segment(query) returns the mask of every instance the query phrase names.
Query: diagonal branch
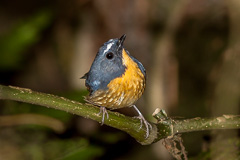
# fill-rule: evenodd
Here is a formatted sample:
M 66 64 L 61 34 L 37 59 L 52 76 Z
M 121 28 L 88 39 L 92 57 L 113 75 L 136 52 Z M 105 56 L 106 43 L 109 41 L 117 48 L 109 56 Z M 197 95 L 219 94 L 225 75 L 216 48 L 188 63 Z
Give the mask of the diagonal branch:
M 60 110 L 94 120 L 100 123 L 102 119 L 101 115 L 99 115 L 99 108 L 95 106 L 88 104 L 83 104 L 76 101 L 71 100 L 61 97 L 49 94 L 37 92 L 33 91 L 29 89 L 11 86 L 0 85 L 0 99 L 14 100 L 15 101 L 24 102 L 43 106 Z M 156 127 L 153 127 L 152 134 L 145 140 L 145 128 L 140 128 L 141 124 L 139 119 L 126 116 L 117 112 L 108 111 L 109 119 L 105 119 L 104 124 L 121 130 L 126 132 L 136 139 L 136 140 L 142 144 L 151 144 L 156 137 Z
M 143 145 L 151 144 L 165 138 L 170 138 L 174 135 L 180 133 L 196 131 L 215 129 L 235 129 L 240 128 L 240 116 L 226 115 L 221 116 L 223 117 L 211 118 L 204 118 L 182 119 L 172 119 L 168 117 L 164 111 L 157 109 L 153 116 L 158 120 L 158 123 L 151 123 L 152 129 L 148 138 L 145 139 L 146 132 L 144 127 L 140 129 L 141 124 L 139 119 L 131 117 L 126 116 L 117 112 L 108 111 L 109 119 L 105 119 L 104 124 L 118 129 L 124 131 L 130 135 Z M 88 104 L 84 104 L 61 97 L 49 94 L 32 91 L 33 90 L 17 87 L 0 85 L 0 99 L 12 100 L 22 102 L 34 104 L 56 109 L 64 111 L 97 121 L 100 123 L 102 119 L 101 115 L 99 115 L 99 108 Z

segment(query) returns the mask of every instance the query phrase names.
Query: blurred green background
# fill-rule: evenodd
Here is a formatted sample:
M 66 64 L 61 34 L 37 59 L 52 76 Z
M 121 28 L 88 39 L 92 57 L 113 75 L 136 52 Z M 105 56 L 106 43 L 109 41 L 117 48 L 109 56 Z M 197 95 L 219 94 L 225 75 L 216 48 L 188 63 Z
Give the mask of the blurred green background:
M 239 114 L 240 80 L 239 32 L 240 2 L 234 0 L 137 0 L 130 1 L 126 0 L 71 0 L 67 1 L 57 0 L 38 0 L 32 1 L 28 0 L 16 1 L 0 0 L 0 84 L 17 86 L 31 89 L 36 91 L 59 95 L 78 101 L 83 102 L 83 96 L 87 94 L 84 81 L 79 78 L 87 72 L 100 46 L 108 40 L 126 34 L 125 48 L 144 65 L 147 71 L 147 81 L 146 92 L 136 105 L 150 121 L 154 121 L 151 115 L 157 107 L 165 109 L 169 116 L 181 118 L 206 117 L 219 116 L 225 114 Z M 172 157 L 163 146 L 161 141 L 155 144 L 147 146 L 142 146 L 125 133 L 106 126 L 101 126 L 97 122 L 63 112 L 39 106 L 4 100 L 0 100 L 0 159 L 13 160 L 40 160 L 61 159 L 65 160 L 96 159 L 172 159 Z M 208 131 L 183 134 L 183 140 L 190 159 L 224 159 L 236 156 L 239 158 L 239 131 Z M 36 121 L 48 120 L 49 116 L 54 125 L 37 125 L 33 122 L 32 124 L 18 125 L 13 122 L 27 120 L 36 117 Z M 130 108 L 116 110 L 131 117 L 137 114 Z M 25 114 L 19 118 L 14 116 Z M 33 115 L 43 115 L 38 117 Z M 3 118 L 8 118 L 4 122 Z

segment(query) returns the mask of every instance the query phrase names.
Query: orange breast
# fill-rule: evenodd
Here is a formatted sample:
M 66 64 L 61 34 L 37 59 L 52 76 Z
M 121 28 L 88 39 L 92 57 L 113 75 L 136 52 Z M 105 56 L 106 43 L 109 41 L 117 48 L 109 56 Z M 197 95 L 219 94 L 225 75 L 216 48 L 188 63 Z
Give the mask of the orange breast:
M 123 48 L 123 63 L 126 67 L 126 70 L 124 74 L 120 77 L 116 78 L 109 83 L 108 86 L 109 89 L 107 91 L 101 90 L 96 91 L 91 97 L 87 97 L 87 101 L 95 105 L 101 106 L 113 109 L 125 107 L 133 105 L 142 95 L 144 91 L 145 87 L 145 78 L 143 74 L 136 63 L 131 59 L 125 51 Z

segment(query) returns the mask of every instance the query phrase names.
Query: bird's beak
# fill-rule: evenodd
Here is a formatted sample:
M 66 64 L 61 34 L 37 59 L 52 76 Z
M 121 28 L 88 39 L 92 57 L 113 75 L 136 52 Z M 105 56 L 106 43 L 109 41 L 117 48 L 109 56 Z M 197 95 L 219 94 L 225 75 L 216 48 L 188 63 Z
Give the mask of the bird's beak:
M 119 41 L 118 44 L 119 42 L 118 49 L 119 50 L 123 48 L 123 44 L 126 37 L 126 34 L 122 35 L 119 39 Z

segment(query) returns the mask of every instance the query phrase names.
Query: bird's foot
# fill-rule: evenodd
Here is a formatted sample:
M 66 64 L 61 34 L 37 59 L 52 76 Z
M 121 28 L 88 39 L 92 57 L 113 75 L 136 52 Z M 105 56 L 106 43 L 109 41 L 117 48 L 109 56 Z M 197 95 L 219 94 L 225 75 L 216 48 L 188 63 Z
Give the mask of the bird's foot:
M 102 114 L 102 118 L 101 125 L 103 125 L 104 124 L 105 116 L 106 115 L 107 120 L 109 117 L 107 110 L 105 107 L 100 106 L 100 112 L 97 114 L 100 115 Z
M 141 129 L 144 123 L 146 130 L 146 137 L 144 138 L 148 138 L 150 133 L 150 130 L 152 130 L 152 125 L 145 119 L 141 113 L 134 104 L 133 106 L 134 108 L 138 113 L 139 114 L 136 118 L 140 119 L 141 124 L 140 129 Z

